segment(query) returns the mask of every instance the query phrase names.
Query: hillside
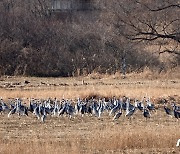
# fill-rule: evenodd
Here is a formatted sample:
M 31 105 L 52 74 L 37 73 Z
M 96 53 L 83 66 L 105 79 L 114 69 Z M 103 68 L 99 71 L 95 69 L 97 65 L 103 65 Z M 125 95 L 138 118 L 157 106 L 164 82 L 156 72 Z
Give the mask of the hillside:
M 94 1 L 93 6 L 90 10 L 87 9 L 73 10 L 67 7 L 65 11 L 60 9 L 52 11 L 48 0 L 30 1 L 25 1 L 21 0 L 15 1 L 11 1 L 1 0 L 0 6 L 0 75 L 43 76 L 45 77 L 52 76 L 64 76 L 62 77 L 85 75 L 93 73 L 113 74 L 117 72 L 126 73 L 138 73 L 143 72 L 145 68 L 158 72 L 166 72 L 175 68 L 179 67 L 180 60 L 179 51 L 179 20 L 180 22 L 179 3 L 177 0 L 163 1 L 156 1 L 152 0 L 144 1 L 122 1 L 114 0 L 110 2 L 105 0 L 101 1 Z

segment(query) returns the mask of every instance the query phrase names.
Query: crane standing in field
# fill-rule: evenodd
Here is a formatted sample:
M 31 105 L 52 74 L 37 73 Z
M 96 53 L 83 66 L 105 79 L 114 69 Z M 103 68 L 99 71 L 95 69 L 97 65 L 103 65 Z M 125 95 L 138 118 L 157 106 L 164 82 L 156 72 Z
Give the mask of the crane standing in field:
M 130 119 L 132 118 L 130 117 L 134 114 L 135 110 L 135 105 L 134 107 L 131 103 L 130 105 L 130 100 L 129 97 L 126 101 L 126 112 L 125 116 L 129 118 Z
M 173 114 L 173 110 L 172 110 L 169 108 L 165 106 L 164 107 L 165 113 L 170 116 L 174 115 Z
M 146 119 L 147 121 L 147 118 L 150 118 L 150 113 L 148 109 L 146 108 L 144 108 L 143 115 Z
M 122 109 L 120 109 L 115 115 L 113 118 L 114 121 L 119 119 L 122 114 Z
M 45 122 L 48 116 L 53 118 L 56 114 L 56 117 L 67 115 L 69 118 L 77 116 L 80 114 L 83 118 L 84 115 L 89 116 L 95 115 L 95 117 L 100 118 L 106 116 L 106 113 L 108 113 L 110 117 L 111 115 L 114 122 L 115 121 L 119 119 L 123 113 L 124 111 L 125 117 L 128 117 L 131 121 L 131 118 L 134 114 L 137 108 L 140 111 L 142 111 L 142 115 L 146 118 L 146 120 L 150 118 L 151 116 L 150 112 L 156 107 L 149 100 L 147 101 L 147 105 L 144 105 L 144 101 L 141 102 L 133 99 L 134 105 L 132 104 L 132 100 L 129 99 L 131 98 L 126 98 L 126 97 L 118 99 L 114 97 L 113 99 L 109 99 L 108 101 L 105 101 L 105 99 L 79 99 L 75 104 L 73 100 L 64 99 L 60 100 L 55 99 L 55 100 L 48 99 L 46 100 L 41 100 L 33 99 L 29 100 L 29 106 L 24 105 L 22 100 L 18 98 L 13 100 L 9 102 L 6 102 L 1 99 L 0 102 L 0 111 L 3 115 L 7 114 L 8 118 L 12 118 L 13 116 L 12 115 L 18 114 L 18 116 L 33 114 L 36 118 L 42 122 Z M 164 110 L 167 115 L 173 115 L 174 118 L 179 119 L 180 117 L 180 107 L 174 104 L 173 105 L 173 109 L 171 109 L 164 105 Z

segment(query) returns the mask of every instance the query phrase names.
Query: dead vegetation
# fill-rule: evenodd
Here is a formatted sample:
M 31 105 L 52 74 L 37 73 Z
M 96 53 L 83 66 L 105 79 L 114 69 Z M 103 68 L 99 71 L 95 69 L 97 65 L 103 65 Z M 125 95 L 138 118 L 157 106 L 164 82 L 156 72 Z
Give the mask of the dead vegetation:
M 155 99 L 162 97 L 175 96 L 180 96 L 180 92 L 179 88 L 180 86 L 180 82 L 178 78 L 167 79 L 169 78 L 155 79 L 147 80 L 146 75 L 143 80 L 138 78 L 133 79 L 135 75 L 133 74 L 125 79 L 122 79 L 121 76 L 116 74 L 116 75 L 107 76 L 97 75 L 84 77 L 70 78 L 44 78 L 12 77 L 8 77 L 1 78 L 0 83 L 0 89 L 1 95 L 4 99 L 20 97 L 21 98 L 49 98 L 47 97 L 55 98 L 53 97 L 60 98 L 64 98 L 62 97 L 73 99 L 71 98 L 76 98 L 80 97 L 82 98 L 94 96 L 103 97 L 110 97 L 117 96 L 115 97 L 126 96 L 140 99 L 144 96 L 149 96 Z M 25 84 L 25 81 L 28 81 L 28 84 Z
M 152 117 L 150 120 L 146 121 L 140 112 L 136 112 L 131 122 L 124 117 L 120 118 L 118 122 L 113 122 L 111 118 L 105 114 L 98 120 L 97 118 L 93 117 L 86 116 L 82 118 L 77 116 L 72 119 L 68 119 L 68 117 L 52 117 L 47 119 L 46 123 L 42 123 L 38 122 L 35 118 L 29 117 L 24 117 L 18 118 L 16 115 L 9 119 L 5 115 L 1 115 L 0 120 L 1 123 L 0 128 L 0 135 L 1 139 L 0 144 L 0 152 L 5 154 L 14 153 L 38 153 L 42 154 L 47 153 L 176 153 L 178 154 L 180 149 L 175 147 L 177 140 L 180 136 L 179 126 L 179 122 L 172 118 L 166 116 L 162 109 L 156 111 L 159 113 L 152 113 Z
M 0 89 L 1 98 L 2 97 L 6 99 L 17 97 L 23 98 L 24 102 L 28 103 L 27 98 L 44 98 L 53 97 L 61 98 L 63 97 L 72 99 L 79 97 L 110 97 L 115 96 L 117 97 L 125 95 L 134 98 L 141 98 L 146 95 L 150 96 L 153 100 L 158 108 L 157 112 L 152 112 L 152 117 L 147 121 L 143 117 L 141 112 L 137 110 L 131 122 L 123 116 L 120 118 L 118 122 L 114 122 L 105 112 L 100 119 L 88 116 L 80 117 L 78 116 L 72 119 L 65 117 L 48 117 L 45 123 L 40 123 L 34 116 L 30 115 L 30 117 L 19 117 L 15 115 L 10 118 L 3 114 L 0 115 L 0 153 L 8 154 L 12 153 L 44 153 L 115 153 L 180 153 L 179 149 L 175 147 L 177 140 L 180 136 L 179 125 L 179 121 L 166 115 L 162 107 L 162 99 L 166 99 L 170 102 L 173 101 L 180 102 L 180 83 L 179 79 L 156 79 L 152 80 L 142 79 L 143 80 L 129 78 L 121 80 L 114 76 L 94 77 L 93 80 L 92 77 L 65 78 L 33 78 L 17 77 L 1 78 L 0 85 L 7 83 L 15 85 L 13 88 L 5 87 Z M 18 87 L 22 84 L 25 84 L 24 87 Z M 23 81 L 28 81 L 28 84 L 27 84 Z
M 178 5 L 178 0 L 173 0 L 167 1 L 161 0 L 157 2 L 150 0 L 146 2 L 140 2 L 128 0 L 121 1 L 117 0 L 108 1 L 104 0 L 94 2 L 101 6 L 99 12 L 91 11 L 89 17 L 95 16 L 96 20 L 92 21 L 88 17 L 85 19 L 81 17 L 88 14 L 80 11 L 75 19 L 68 21 L 61 20 L 52 15 L 48 14 L 50 6 L 50 0 L 27 1 L 21 0 L 12 1 L 0 0 L 0 60 L 0 75 L 13 75 L 42 76 L 46 77 L 53 76 L 77 76 L 90 74 L 94 72 L 112 74 L 123 71 L 124 62 L 126 66 L 126 72 L 130 73 L 135 72 L 141 73 L 147 67 L 151 70 L 155 70 L 158 72 L 167 71 L 179 67 L 179 54 L 174 54 L 179 52 L 179 8 L 173 5 Z M 175 7 L 169 7 L 163 11 L 155 12 L 150 10 L 171 5 Z M 167 56 L 161 59 L 159 53 L 166 53 Z M 65 6 L 70 3 L 62 2 Z M 64 16 L 68 15 L 68 9 L 67 12 Z M 63 14 L 59 16 L 63 17 Z

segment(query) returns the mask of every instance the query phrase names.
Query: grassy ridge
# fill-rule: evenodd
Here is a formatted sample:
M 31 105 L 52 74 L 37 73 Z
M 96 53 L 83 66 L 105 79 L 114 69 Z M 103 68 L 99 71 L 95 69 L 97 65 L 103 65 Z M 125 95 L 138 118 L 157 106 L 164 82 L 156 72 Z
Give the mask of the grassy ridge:
M 135 98 L 142 99 L 142 97 L 147 96 L 151 97 L 155 99 L 161 97 L 175 96 L 180 96 L 180 81 L 178 78 L 170 79 L 138 79 L 127 78 L 122 80 L 121 78 L 114 76 L 109 76 L 99 77 L 88 77 L 66 78 L 32 78 L 22 77 L 2 78 L 0 82 L 0 87 L 1 85 L 0 91 L 1 95 L 4 99 L 11 98 L 21 97 L 22 98 L 50 98 L 48 97 L 55 98 L 53 97 L 61 98 L 65 97 L 71 99 L 81 97 L 81 98 L 94 96 L 107 97 L 112 97 L 114 96 L 119 97 L 124 95 L 130 97 Z M 25 81 L 31 82 L 25 85 Z

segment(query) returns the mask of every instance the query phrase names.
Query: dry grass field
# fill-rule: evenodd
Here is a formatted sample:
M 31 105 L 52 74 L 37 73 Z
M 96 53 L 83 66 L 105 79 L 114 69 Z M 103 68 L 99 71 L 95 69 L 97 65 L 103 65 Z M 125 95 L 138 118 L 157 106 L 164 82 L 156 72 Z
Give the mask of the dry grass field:
M 103 153 L 127 153 L 139 153 L 143 154 L 150 153 L 180 153 L 180 149 L 175 146 L 177 141 L 180 137 L 180 122 L 173 118 L 167 116 L 158 101 L 162 98 L 175 99 L 180 104 L 180 79 L 177 78 L 169 79 L 164 78 L 160 79 L 150 79 L 146 78 L 142 79 L 134 78 L 136 79 L 128 78 L 123 80 L 117 76 L 87 76 L 89 77 L 67 78 L 45 78 L 11 77 L 4 77 L 0 78 L 0 96 L 4 99 L 19 97 L 23 98 L 24 103 L 28 103 L 28 98 L 52 98 L 57 97 L 58 99 L 63 98 L 73 99 L 79 97 L 83 98 L 91 96 L 111 97 L 114 96 L 119 97 L 124 95 L 133 98 L 137 98 L 141 99 L 144 96 L 150 96 L 158 108 L 156 112 L 151 113 L 152 117 L 146 121 L 139 110 L 137 111 L 130 122 L 123 114 L 117 122 L 113 122 L 112 117 L 108 117 L 108 113 L 104 113 L 100 119 L 95 117 L 87 116 L 82 117 L 78 116 L 74 118 L 70 119 L 67 117 L 47 117 L 46 123 L 41 123 L 31 114 L 27 117 L 19 117 L 15 115 L 8 119 L 7 114 L 0 114 L 0 153 L 5 154 L 20 153 L 29 154 L 33 153 L 44 154 L 55 153 L 53 154 L 66 153 Z

